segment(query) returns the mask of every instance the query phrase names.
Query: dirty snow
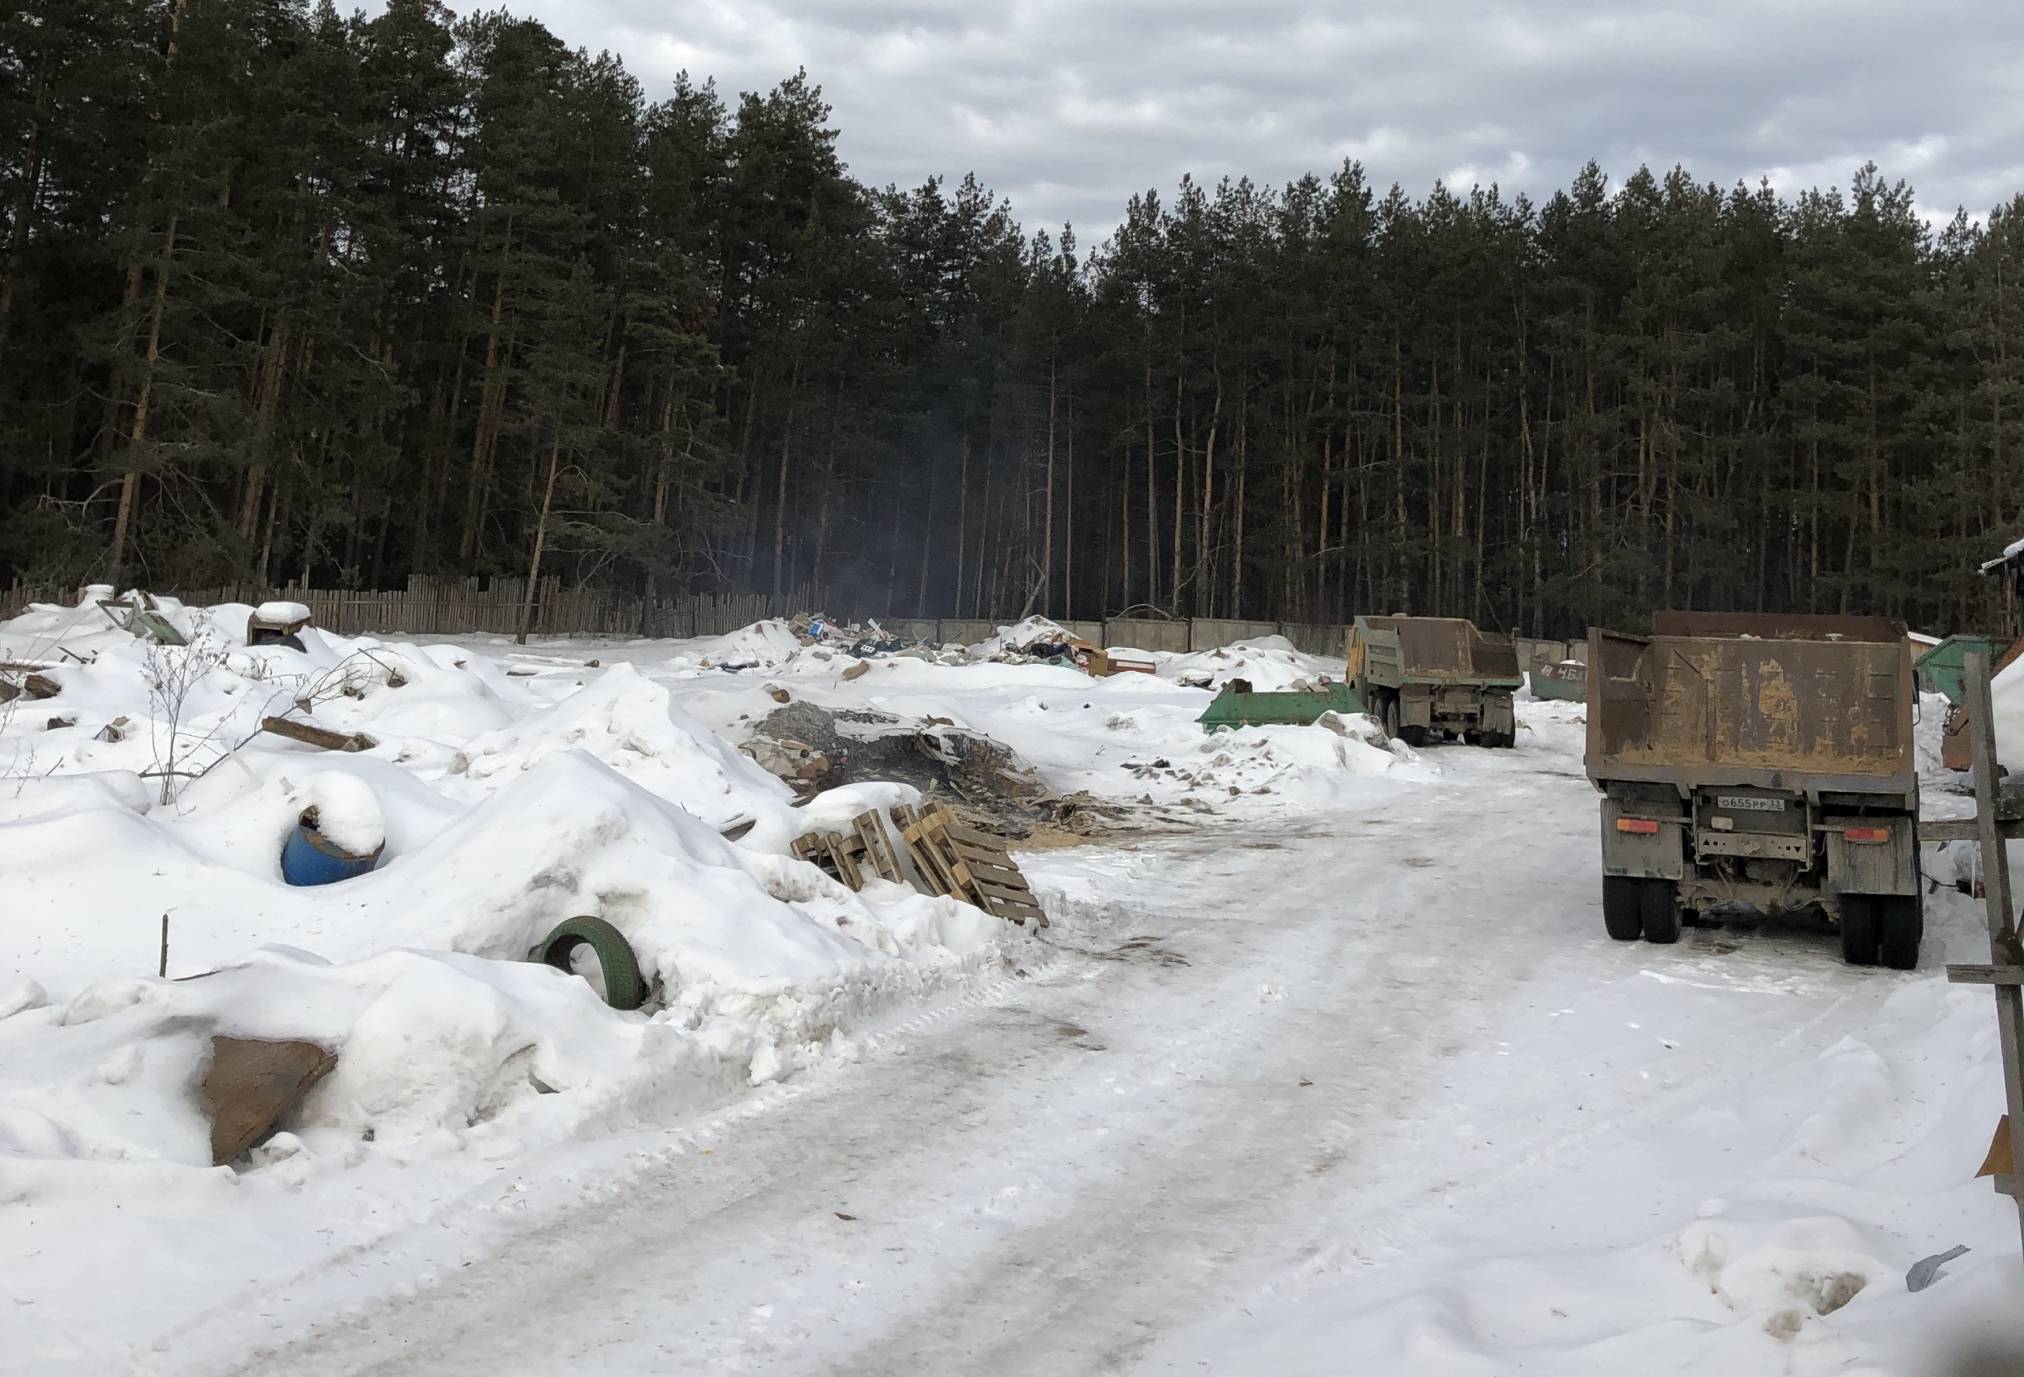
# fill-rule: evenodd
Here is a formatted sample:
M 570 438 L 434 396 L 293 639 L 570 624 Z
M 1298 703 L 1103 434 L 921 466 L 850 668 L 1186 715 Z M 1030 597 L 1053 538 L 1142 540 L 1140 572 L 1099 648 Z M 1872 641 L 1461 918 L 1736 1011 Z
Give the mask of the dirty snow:
M 1827 937 L 1795 927 L 1694 932 L 1676 949 L 1607 943 L 1596 911 L 1594 797 L 1581 775 L 1583 704 L 1524 702 L 1516 751 L 1407 750 L 1361 717 L 1205 735 L 1194 719 L 1231 678 L 1274 692 L 1341 672 L 1277 638 L 1152 660 L 1157 672 L 1093 680 L 1069 668 L 992 659 L 1049 631 L 1028 623 L 960 654 L 858 660 L 769 622 L 698 641 L 420 642 L 304 631 L 304 650 L 241 645 L 248 607 L 163 608 L 192 647 L 160 649 L 115 629 L 89 601 L 0 622 L 0 658 L 48 662 L 59 696 L 0 706 L 0 1293 L 20 1332 L 0 1371 L 309 1372 L 546 1370 L 1340 1371 L 1346 1351 L 1368 1370 L 1461 1377 L 1524 1372 L 1948 1373 L 1956 1357 L 2022 1348 L 2015 1212 L 1973 1176 L 2002 1100 L 1988 993 L 1946 985 L 1944 961 L 1986 959 L 1972 903 L 1936 892 L 1919 973 L 1846 970 Z M 795 837 L 919 795 L 903 783 L 856 782 L 805 803 L 738 751 L 781 695 L 863 718 L 851 732 L 967 729 L 1012 748 L 1057 796 L 1085 793 L 1163 821 L 1159 838 L 1021 857 L 1058 921 L 1043 941 L 960 904 L 877 882 L 855 895 L 789 855 Z M 337 1068 L 245 1161 L 214 1169 L 194 1087 L 212 1034 L 313 1039 L 340 1052 Z M 590 982 L 525 958 L 559 920 L 599 913 L 628 935 L 654 993 L 639 1015 L 608 1010 Z M 281 882 L 279 846 L 306 806 L 349 842 L 385 841 L 377 871 L 316 891 Z M 257 731 L 273 713 L 372 738 L 370 751 L 325 753 Z M 1971 1247 L 1929 1291 L 1906 1292 L 1905 1269 L 1958 1243 Z M 2024 752 L 2024 679 L 1999 681 L 1999 729 Z M 1922 704 L 1921 765 L 1938 715 Z

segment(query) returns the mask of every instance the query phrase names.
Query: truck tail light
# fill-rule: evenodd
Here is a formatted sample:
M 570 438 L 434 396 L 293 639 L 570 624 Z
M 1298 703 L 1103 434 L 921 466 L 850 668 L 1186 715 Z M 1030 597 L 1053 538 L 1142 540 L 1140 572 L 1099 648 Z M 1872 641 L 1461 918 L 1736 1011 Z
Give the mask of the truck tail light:
M 1657 821 L 1633 818 L 1618 818 L 1615 825 L 1619 832 L 1641 835 L 1653 835 L 1659 833 L 1660 825 Z
M 1843 828 L 1842 834 L 1846 842 L 1857 844 L 1879 844 L 1889 842 L 1891 835 L 1889 828 L 1873 827 Z

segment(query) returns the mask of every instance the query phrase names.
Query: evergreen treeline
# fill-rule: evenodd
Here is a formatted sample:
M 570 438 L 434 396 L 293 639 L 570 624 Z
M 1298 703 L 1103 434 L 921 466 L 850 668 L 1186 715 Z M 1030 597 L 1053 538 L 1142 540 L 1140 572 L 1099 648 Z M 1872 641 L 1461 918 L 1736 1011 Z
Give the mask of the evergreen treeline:
M 1359 609 L 1445 612 L 1542 634 L 1640 620 L 1653 606 L 1888 611 L 1940 628 L 1986 621 L 1991 593 L 1972 565 L 2008 542 L 2024 501 L 2024 303 L 2018 300 L 2024 200 L 1930 235 L 1905 189 L 1864 168 L 1848 194 L 1719 187 L 1642 170 L 1614 190 L 1593 166 L 1543 204 L 1437 186 L 1422 201 L 1371 186 L 1356 164 L 1273 191 L 1244 181 L 1132 198 L 1115 233 L 1085 258 L 1070 231 L 1029 236 L 977 181 L 875 190 L 849 177 L 818 90 L 802 76 L 729 103 L 708 83 L 646 93 L 614 57 L 570 50 L 539 24 L 497 12 L 455 21 L 435 0 L 395 0 L 372 19 L 294 0 L 28 0 L 0 17 L 0 576 L 194 586 L 246 578 L 385 587 L 412 573 L 549 573 L 642 589 L 817 586 L 842 610 L 1091 616 L 1147 604 L 1176 613 L 1332 620 Z

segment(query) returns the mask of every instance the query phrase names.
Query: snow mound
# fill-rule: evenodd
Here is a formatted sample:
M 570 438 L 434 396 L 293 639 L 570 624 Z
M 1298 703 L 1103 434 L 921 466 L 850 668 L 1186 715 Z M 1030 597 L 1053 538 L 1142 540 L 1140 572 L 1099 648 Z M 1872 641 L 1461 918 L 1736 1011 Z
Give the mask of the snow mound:
M 382 846 L 386 838 L 386 822 L 377 797 L 369 784 L 355 774 L 331 770 L 310 776 L 299 792 L 304 813 L 315 809 L 315 828 L 329 843 L 354 856 L 367 856 Z
M 1158 673 L 1162 679 L 1219 691 L 1232 680 L 1245 679 L 1255 692 L 1299 691 L 1325 681 L 1342 682 L 1346 668 L 1343 660 L 1309 655 L 1297 650 L 1287 638 L 1275 635 L 1243 641 L 1206 651 L 1160 657 Z
M 668 690 L 641 677 L 630 664 L 619 664 L 552 707 L 465 743 L 449 766 L 448 772 L 486 790 L 563 752 L 579 750 L 596 757 L 656 796 L 678 804 L 717 827 L 749 815 L 756 804 L 791 797 L 787 786 L 735 750 L 730 743 L 673 705 Z

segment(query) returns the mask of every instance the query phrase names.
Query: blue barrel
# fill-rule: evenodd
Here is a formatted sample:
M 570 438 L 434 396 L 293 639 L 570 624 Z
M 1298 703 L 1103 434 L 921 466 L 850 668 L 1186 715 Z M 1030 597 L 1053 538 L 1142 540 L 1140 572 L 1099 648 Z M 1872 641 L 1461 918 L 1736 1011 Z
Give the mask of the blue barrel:
M 374 868 L 384 849 L 384 843 L 366 855 L 353 854 L 337 847 L 306 821 L 299 821 L 284 843 L 281 859 L 282 876 L 289 885 L 300 887 L 319 886 L 338 882 L 368 873 Z

